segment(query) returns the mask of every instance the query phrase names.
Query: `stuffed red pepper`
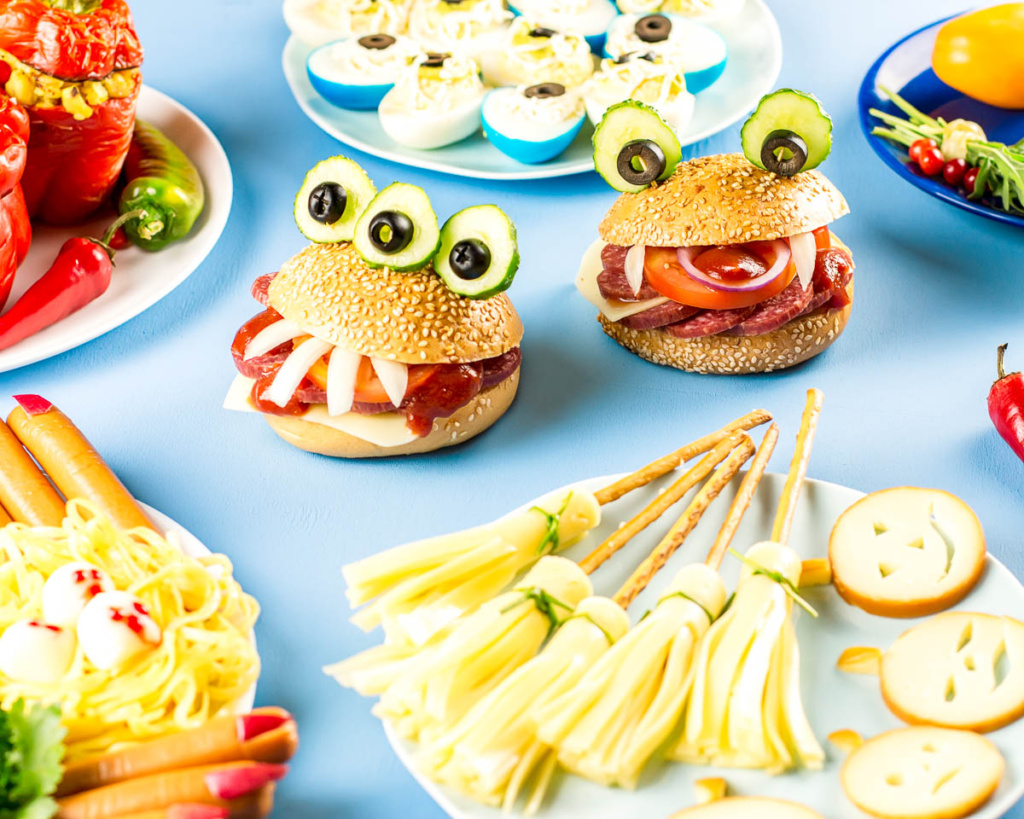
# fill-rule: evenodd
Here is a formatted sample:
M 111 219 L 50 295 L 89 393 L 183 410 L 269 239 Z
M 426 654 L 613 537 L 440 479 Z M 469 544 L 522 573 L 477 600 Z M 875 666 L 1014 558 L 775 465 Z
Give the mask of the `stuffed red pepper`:
M 143 54 L 128 4 L 123 0 L 0 0 L 0 79 L 7 93 L 27 109 L 31 123 L 31 137 L 23 187 L 30 216 L 54 224 L 73 224 L 90 215 L 108 197 L 118 177 L 131 141 L 141 83 L 140 67 Z
M 29 121 L 27 113 L 14 101 L 0 94 L 0 311 L 4 307 L 9 297 L 17 269 L 27 254 L 31 240 L 31 228 L 20 183 L 25 168 L 29 133 Z

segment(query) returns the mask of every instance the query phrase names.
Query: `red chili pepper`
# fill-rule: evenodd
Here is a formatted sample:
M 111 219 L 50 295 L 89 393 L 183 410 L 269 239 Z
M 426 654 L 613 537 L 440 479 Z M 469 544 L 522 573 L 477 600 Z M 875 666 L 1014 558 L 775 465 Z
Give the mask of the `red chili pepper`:
M 1024 460 L 1024 375 L 1020 372 L 1006 373 L 1004 367 L 1004 356 L 1008 345 L 1004 344 L 998 348 L 998 379 L 991 388 L 988 399 L 989 414 L 996 428 L 1020 459 Z
M 113 271 L 114 250 L 110 246 L 110 240 L 126 221 L 140 217 L 140 211 L 133 211 L 123 215 L 113 223 L 102 240 L 79 237 L 66 240 L 50 269 L 25 292 L 22 296 L 0 319 L 0 350 L 6 349 L 78 311 L 105 293 L 110 284 Z

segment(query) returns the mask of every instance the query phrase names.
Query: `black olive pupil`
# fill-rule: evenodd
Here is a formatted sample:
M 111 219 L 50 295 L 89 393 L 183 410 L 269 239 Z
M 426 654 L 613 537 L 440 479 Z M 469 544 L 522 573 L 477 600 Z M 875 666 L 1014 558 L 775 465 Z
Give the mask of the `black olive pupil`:
M 664 151 L 657 143 L 651 140 L 635 140 L 626 144 L 621 150 L 617 159 L 617 170 L 621 178 L 630 185 L 645 186 L 657 180 L 665 171 L 667 164 Z
M 466 239 L 455 244 L 449 255 L 449 263 L 453 271 L 462 280 L 475 280 L 485 275 L 489 270 L 491 263 L 491 253 L 486 244 L 477 239 Z
M 536 27 L 529 32 L 529 36 L 533 38 L 549 38 L 554 37 L 557 33 L 555 30 L 543 27 Z
M 557 83 L 549 82 L 531 86 L 525 90 L 524 95 L 528 98 L 538 98 L 542 99 L 559 97 L 564 95 L 566 92 L 565 86 Z
M 384 50 L 392 46 L 396 43 L 396 39 L 390 35 L 382 34 L 366 35 L 357 41 L 360 46 L 369 50 Z
M 424 67 L 431 68 L 441 68 L 446 60 L 452 55 L 444 53 L 431 52 L 426 55 L 426 59 L 420 64 Z
M 663 42 L 668 39 L 672 30 L 672 21 L 663 14 L 652 14 L 640 19 L 635 26 L 635 32 L 641 41 L 651 43 Z
M 405 249 L 412 241 L 414 234 L 414 226 L 412 221 L 406 214 L 396 211 L 382 211 L 372 218 L 369 225 L 369 237 L 372 244 L 380 251 L 387 254 L 396 254 Z
M 800 172 L 807 162 L 807 147 L 803 139 L 797 134 L 788 130 L 781 129 L 769 133 L 762 144 L 761 155 L 762 163 L 767 170 L 782 176 L 792 176 Z
M 315 187 L 311 192 L 308 199 L 308 210 L 311 217 L 320 224 L 330 225 L 339 221 L 344 215 L 347 204 L 347 194 L 343 186 L 337 183 L 325 182 Z

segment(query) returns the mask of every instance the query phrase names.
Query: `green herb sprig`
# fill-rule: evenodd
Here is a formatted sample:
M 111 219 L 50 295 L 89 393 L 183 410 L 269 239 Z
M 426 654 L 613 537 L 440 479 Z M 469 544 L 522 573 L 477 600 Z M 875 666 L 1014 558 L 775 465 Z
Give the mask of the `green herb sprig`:
M 787 578 L 779 572 L 769 569 L 746 556 L 730 548 L 729 552 L 751 569 L 754 575 L 762 575 L 779 584 L 787 596 L 814 618 L 819 617 L 818 612 L 800 595 L 796 586 Z
M 538 555 L 558 552 L 560 545 L 560 536 L 559 529 L 562 517 L 566 511 L 574 494 L 570 491 L 558 512 L 554 513 L 549 512 L 538 506 L 532 507 L 530 511 L 538 512 L 547 520 L 547 531 L 537 550 Z

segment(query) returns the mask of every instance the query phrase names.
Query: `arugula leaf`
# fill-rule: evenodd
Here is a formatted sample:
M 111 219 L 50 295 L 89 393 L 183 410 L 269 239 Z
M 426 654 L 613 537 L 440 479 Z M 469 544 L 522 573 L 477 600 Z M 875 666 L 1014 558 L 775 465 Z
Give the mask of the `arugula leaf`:
M 0 819 L 50 819 L 56 813 L 57 805 L 50 795 L 56 790 L 63 773 L 61 762 L 64 754 L 63 742 L 66 732 L 60 720 L 60 709 L 56 706 L 29 706 L 20 698 L 8 711 L 0 711 Z

